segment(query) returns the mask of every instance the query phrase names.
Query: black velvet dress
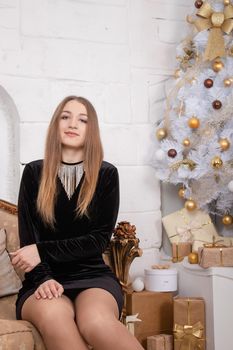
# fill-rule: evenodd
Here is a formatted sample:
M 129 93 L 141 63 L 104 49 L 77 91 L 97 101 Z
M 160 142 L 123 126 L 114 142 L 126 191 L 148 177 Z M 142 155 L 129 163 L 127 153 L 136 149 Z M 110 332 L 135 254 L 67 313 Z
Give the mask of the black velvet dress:
M 66 295 L 73 298 L 80 292 L 88 288 L 101 288 L 110 292 L 117 301 L 119 312 L 121 312 L 123 301 L 122 292 L 119 282 L 108 266 L 103 261 L 102 254 L 108 246 L 117 217 L 119 205 L 119 182 L 117 169 L 111 164 L 103 161 L 99 172 L 99 176 L 95 193 L 89 207 L 89 219 L 85 216 L 76 218 L 75 213 L 76 203 L 85 174 L 85 172 L 72 197 L 69 199 L 59 178 L 57 176 L 57 186 L 58 190 L 55 211 L 56 224 L 54 229 L 44 224 L 36 208 L 36 201 L 43 163 L 43 159 L 26 164 L 23 174 L 20 187 L 18 207 L 19 231 L 21 247 L 36 243 L 41 261 L 31 272 L 25 274 L 23 285 L 19 292 L 16 304 L 16 311 L 17 319 L 21 319 L 21 309 L 24 302 L 37 288 L 41 283 L 52 278 L 56 280 L 63 285 Z

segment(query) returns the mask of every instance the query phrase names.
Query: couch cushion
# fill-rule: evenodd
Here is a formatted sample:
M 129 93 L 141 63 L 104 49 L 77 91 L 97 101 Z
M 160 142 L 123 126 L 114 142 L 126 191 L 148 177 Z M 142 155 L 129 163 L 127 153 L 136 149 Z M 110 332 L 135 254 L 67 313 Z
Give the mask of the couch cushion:
M 16 320 L 16 309 L 15 305 L 17 297 L 17 294 L 13 294 L 15 295 L 11 295 L 3 297 L 0 298 L 0 319 Z
M 10 258 L 6 249 L 6 234 L 5 229 L 0 229 L 0 297 L 8 295 L 17 293 L 18 291 L 21 287 L 21 281 L 19 277 L 12 266 Z
M 3 350 L 17 350 L 15 349 L 22 350 L 34 350 L 34 341 L 31 328 L 29 327 L 28 326 L 28 322 L 24 321 L 8 320 L 1 320 L 0 318 L 0 349 Z

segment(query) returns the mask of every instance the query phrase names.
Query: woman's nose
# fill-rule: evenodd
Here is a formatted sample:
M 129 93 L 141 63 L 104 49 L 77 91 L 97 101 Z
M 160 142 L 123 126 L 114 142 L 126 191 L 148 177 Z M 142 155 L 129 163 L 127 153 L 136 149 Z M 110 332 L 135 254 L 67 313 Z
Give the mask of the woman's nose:
M 77 129 L 78 127 L 78 123 L 76 119 L 77 118 L 71 118 L 69 127 L 73 129 Z

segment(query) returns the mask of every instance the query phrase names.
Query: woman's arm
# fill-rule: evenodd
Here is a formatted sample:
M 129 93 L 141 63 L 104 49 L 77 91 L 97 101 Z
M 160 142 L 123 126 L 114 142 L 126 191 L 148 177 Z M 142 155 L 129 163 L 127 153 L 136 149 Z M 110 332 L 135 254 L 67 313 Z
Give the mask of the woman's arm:
M 27 246 L 34 247 L 36 248 L 35 244 L 39 241 L 38 216 L 36 206 L 36 201 L 39 183 L 40 172 L 40 168 L 36 169 L 29 164 L 24 167 L 24 169 L 21 181 L 18 202 L 18 218 L 19 230 L 20 244 L 21 248 Z M 52 278 L 52 273 L 49 266 L 48 262 L 40 262 L 27 274 L 27 278 L 29 279 L 37 286 L 43 282 Z
M 106 249 L 110 241 L 111 235 L 116 222 L 119 206 L 119 183 L 118 172 L 116 168 L 112 167 L 105 172 L 101 179 L 98 191 L 95 197 L 95 203 L 93 203 L 95 211 L 94 220 L 91 219 L 92 223 L 88 234 L 78 237 L 68 239 L 60 240 L 37 242 L 37 246 L 41 260 L 44 262 L 50 262 L 75 261 L 93 256 L 102 254 Z

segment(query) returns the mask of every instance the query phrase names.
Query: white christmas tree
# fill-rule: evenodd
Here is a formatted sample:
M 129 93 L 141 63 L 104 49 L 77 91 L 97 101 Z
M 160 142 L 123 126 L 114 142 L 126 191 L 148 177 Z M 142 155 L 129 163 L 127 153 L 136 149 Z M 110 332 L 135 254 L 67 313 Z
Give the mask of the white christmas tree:
M 195 12 L 186 18 L 194 30 L 177 48 L 178 67 L 175 72 L 175 82 L 167 97 L 165 114 L 164 118 L 157 127 L 156 133 L 159 143 L 155 152 L 154 164 L 158 176 L 162 181 L 174 184 L 181 184 L 179 191 L 179 196 L 185 198 L 185 208 L 190 211 L 200 208 L 208 213 L 220 216 L 225 227 L 229 229 L 233 223 L 233 35 L 233 5 L 230 0 L 210 0 L 208 1 L 195 1 Z

